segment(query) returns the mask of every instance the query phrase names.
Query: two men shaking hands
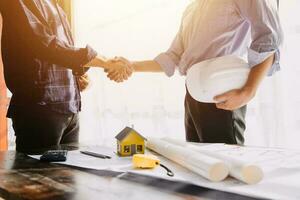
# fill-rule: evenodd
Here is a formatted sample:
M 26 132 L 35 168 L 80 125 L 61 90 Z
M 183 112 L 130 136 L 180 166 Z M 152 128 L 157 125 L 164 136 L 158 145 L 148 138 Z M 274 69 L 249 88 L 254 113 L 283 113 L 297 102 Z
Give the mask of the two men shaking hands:
M 283 41 L 283 36 L 279 18 L 277 8 L 266 0 L 192 1 L 184 13 L 181 26 L 169 49 L 159 55 L 155 59 L 136 62 L 132 62 L 122 57 L 118 57 L 109 60 L 100 56 L 89 46 L 80 49 L 75 47 L 70 26 L 63 10 L 56 0 L 47 1 L 33 0 L 10 0 L 0 2 L 0 12 L 3 18 L 2 50 L 6 84 L 13 94 L 7 117 L 12 119 L 15 132 L 17 150 L 23 152 L 32 152 L 36 150 L 47 149 L 62 145 L 79 144 L 79 113 L 81 109 L 81 100 L 79 90 L 84 90 L 88 84 L 88 78 L 85 74 L 86 68 L 93 67 L 103 68 L 109 79 L 118 83 L 125 81 L 135 72 L 163 72 L 170 78 L 177 68 L 181 75 L 186 75 L 191 66 L 196 63 L 213 58 L 229 55 L 243 56 L 248 51 L 248 61 L 252 70 L 244 87 L 220 95 L 215 98 L 217 104 L 208 104 L 199 102 L 192 98 L 187 90 L 185 101 L 185 119 L 186 141 L 193 142 L 243 144 L 244 140 L 246 105 L 254 97 L 259 86 L 266 75 L 271 75 L 280 69 L 280 54 L 279 47 Z

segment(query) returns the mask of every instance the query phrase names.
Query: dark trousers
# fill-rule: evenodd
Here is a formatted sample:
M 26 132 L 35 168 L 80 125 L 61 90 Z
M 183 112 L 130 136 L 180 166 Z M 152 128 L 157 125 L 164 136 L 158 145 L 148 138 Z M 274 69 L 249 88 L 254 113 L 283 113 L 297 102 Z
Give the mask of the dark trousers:
M 186 140 L 190 142 L 213 143 L 240 144 L 240 145 L 244 143 L 244 132 L 246 128 L 245 121 L 246 110 L 246 106 L 234 111 L 227 111 L 216 108 L 216 105 L 214 104 L 201 103 L 193 99 L 187 91 L 185 102 L 185 120 L 186 136 Z
M 78 114 L 63 114 L 55 112 L 41 106 L 29 108 L 19 110 L 12 118 L 13 126 L 15 132 L 16 138 L 16 151 L 31 154 L 37 154 L 42 153 L 47 150 L 60 149 L 64 146 L 78 146 L 79 136 L 79 118 Z

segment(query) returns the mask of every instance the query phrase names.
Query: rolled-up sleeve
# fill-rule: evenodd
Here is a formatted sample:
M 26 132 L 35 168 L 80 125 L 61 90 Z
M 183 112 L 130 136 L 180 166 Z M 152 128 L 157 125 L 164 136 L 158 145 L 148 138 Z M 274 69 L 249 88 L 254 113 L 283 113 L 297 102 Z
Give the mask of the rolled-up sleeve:
M 166 74 L 166 75 L 170 77 L 173 76 L 177 67 L 180 62 L 181 58 L 182 55 L 184 50 L 183 46 L 182 35 L 182 28 L 180 28 L 180 29 L 172 43 L 170 48 L 166 52 L 162 53 L 155 58 L 154 60 L 160 65 L 162 69 Z
M 275 59 L 273 64 L 268 74 L 270 76 L 276 72 L 280 70 L 280 48 L 282 44 L 283 40 L 283 33 L 275 1 L 269 0 L 236 0 L 236 5 L 237 5 L 241 15 L 243 17 L 250 23 L 251 27 L 251 35 L 252 41 L 250 47 L 248 51 L 248 61 L 251 67 L 253 67 L 260 64 L 272 55 L 275 54 Z

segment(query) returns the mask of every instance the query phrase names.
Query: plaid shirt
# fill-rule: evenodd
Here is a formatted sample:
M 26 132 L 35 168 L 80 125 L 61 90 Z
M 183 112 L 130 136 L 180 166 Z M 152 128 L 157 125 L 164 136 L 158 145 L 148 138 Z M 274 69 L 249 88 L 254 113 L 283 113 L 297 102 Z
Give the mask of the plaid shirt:
M 54 2 L 50 0 L 0 0 L 0 9 L 3 19 L 3 30 L 2 47 L 5 77 L 6 83 L 9 89 L 12 93 L 12 98 L 8 114 L 8 117 L 12 117 L 16 112 L 16 108 L 40 105 L 47 107 L 54 111 L 67 114 L 70 113 L 78 113 L 81 108 L 81 99 L 77 79 L 76 77 L 84 74 L 83 66 L 93 59 L 97 54 L 93 49 L 88 46 L 85 48 L 75 48 L 69 25 L 63 10 Z

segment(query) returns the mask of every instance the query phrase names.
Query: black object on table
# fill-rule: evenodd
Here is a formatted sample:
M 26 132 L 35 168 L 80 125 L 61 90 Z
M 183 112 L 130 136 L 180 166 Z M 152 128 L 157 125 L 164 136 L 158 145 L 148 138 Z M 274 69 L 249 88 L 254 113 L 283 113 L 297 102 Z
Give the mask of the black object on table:
M 213 199 L 224 200 L 230 199 L 243 200 L 251 200 L 254 198 L 209 189 L 181 182 L 177 182 L 143 175 L 139 175 L 132 173 L 126 173 L 101 170 L 90 170 L 74 167 L 68 167 L 56 164 L 53 164 L 33 159 L 23 154 L 12 151 L 0 152 L 0 197 L 9 200 L 37 199 L 42 200 L 96 200 L 105 199 L 114 200 L 143 199 L 147 196 L 162 200 L 167 199 L 205 199 L 209 200 Z
M 88 151 L 80 151 L 80 153 L 90 156 L 91 156 L 104 159 L 111 159 L 111 157 L 109 156 L 97 153 Z
M 67 159 L 67 155 L 68 151 L 66 150 L 48 150 L 50 151 L 46 151 L 40 158 L 41 161 L 48 162 L 65 162 Z

